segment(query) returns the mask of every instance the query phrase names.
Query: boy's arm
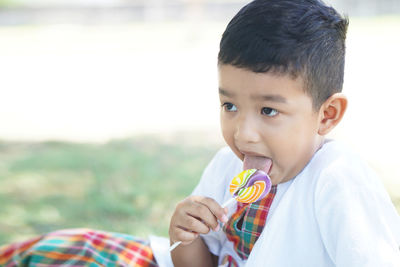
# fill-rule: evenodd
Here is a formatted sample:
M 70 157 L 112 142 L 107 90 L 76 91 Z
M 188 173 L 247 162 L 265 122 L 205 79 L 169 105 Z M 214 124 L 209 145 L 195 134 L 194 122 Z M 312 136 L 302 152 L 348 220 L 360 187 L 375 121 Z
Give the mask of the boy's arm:
M 171 256 L 175 267 L 184 267 L 188 266 L 193 267 L 212 267 L 217 266 L 218 260 L 217 256 L 214 255 L 209 252 L 208 248 L 201 237 L 198 237 L 194 242 L 189 245 L 185 246 L 179 246 L 171 252 Z

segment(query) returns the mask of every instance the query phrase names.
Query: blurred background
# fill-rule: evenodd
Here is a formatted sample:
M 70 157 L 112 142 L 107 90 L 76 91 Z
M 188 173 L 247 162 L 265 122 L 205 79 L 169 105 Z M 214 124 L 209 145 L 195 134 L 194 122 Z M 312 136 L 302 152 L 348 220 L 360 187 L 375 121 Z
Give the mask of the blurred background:
M 0 0 L 0 244 L 24 239 L 42 233 L 62 228 L 87 227 L 137 235 L 145 238 L 149 234 L 167 235 L 169 219 L 176 203 L 191 192 L 205 167 L 217 150 L 224 145 L 219 130 L 219 108 L 217 90 L 216 58 L 221 34 L 232 16 L 249 1 L 229 0 Z M 380 176 L 400 212 L 400 172 L 398 166 L 400 144 L 399 107 L 400 88 L 398 82 L 400 55 L 400 0 L 329 0 L 329 4 L 350 17 L 344 92 L 349 97 L 349 107 L 345 119 L 331 135 L 353 147 L 366 159 Z

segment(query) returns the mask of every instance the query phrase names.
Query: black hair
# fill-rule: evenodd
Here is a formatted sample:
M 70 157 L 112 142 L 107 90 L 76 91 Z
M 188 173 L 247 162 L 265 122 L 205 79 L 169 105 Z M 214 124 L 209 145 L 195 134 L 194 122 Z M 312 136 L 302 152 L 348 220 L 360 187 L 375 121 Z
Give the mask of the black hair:
M 342 90 L 343 84 L 345 53 L 345 41 L 349 18 L 340 16 L 337 11 L 318 0 L 254 0 L 244 7 L 235 15 L 228 25 L 222 36 L 218 58 L 218 64 L 229 64 L 239 68 L 243 68 L 258 73 L 272 72 L 278 74 L 289 74 L 294 78 L 302 75 L 305 91 L 311 96 L 314 108 L 319 109 L 323 102 L 335 93 Z

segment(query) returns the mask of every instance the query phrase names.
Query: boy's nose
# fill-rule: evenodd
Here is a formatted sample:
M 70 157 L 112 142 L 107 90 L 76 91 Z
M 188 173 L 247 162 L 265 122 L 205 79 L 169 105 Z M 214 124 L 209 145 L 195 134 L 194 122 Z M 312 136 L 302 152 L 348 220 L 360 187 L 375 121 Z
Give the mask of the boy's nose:
M 245 144 L 250 143 L 256 143 L 260 141 L 260 136 L 257 123 L 254 119 L 247 117 L 242 117 L 244 118 L 240 118 L 236 125 L 236 127 L 234 135 L 235 140 L 239 143 Z

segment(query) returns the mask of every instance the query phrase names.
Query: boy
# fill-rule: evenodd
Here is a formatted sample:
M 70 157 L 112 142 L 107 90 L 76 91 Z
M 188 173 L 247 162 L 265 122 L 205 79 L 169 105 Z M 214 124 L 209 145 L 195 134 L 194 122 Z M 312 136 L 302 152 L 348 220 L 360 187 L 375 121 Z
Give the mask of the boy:
M 348 24 L 336 11 L 317 0 L 256 0 L 244 7 L 230 22 L 222 37 L 218 59 L 219 81 L 219 92 L 221 104 L 221 125 L 223 136 L 231 151 L 225 149 L 218 153 L 206 170 L 200 183 L 191 196 L 179 203 L 171 220 L 170 231 L 171 244 L 179 240 L 183 243 L 171 253 L 175 266 L 215 266 L 217 262 L 229 266 L 337 266 L 400 266 L 400 220 L 384 188 L 363 162 L 339 144 L 324 138 L 341 120 L 346 110 L 347 98 L 341 93 L 343 81 L 346 31 Z M 230 179 L 241 170 L 243 160 L 243 169 L 255 168 L 263 170 L 269 174 L 274 186 L 266 199 L 249 205 L 239 205 L 230 212 L 219 205 L 229 198 L 228 187 Z M 219 221 L 225 223 L 224 231 L 219 230 Z
M 218 59 L 219 81 L 219 92 L 221 103 L 221 125 L 223 136 L 229 147 L 221 150 L 208 166 L 193 194 L 178 204 L 170 222 L 170 240 L 151 237 L 151 248 L 128 236 L 84 230 L 61 231 L 50 234 L 43 238 L 0 250 L 0 262 L 14 267 L 19 259 L 24 264 L 58 265 L 65 264 L 80 266 L 91 263 L 95 265 L 172 266 L 168 246 L 178 241 L 183 243 L 170 253 L 174 266 L 218 266 L 317 266 L 400 266 L 400 219 L 381 183 L 361 160 L 338 143 L 324 138 L 341 120 L 346 110 L 347 99 L 341 92 L 343 80 L 346 30 L 348 23 L 336 11 L 317 0 L 255 0 L 243 8 L 230 22 L 222 37 Z M 228 187 L 230 180 L 243 169 L 258 168 L 269 174 L 274 185 L 266 198 L 251 204 L 236 204 L 224 209 L 219 205 L 230 198 Z

